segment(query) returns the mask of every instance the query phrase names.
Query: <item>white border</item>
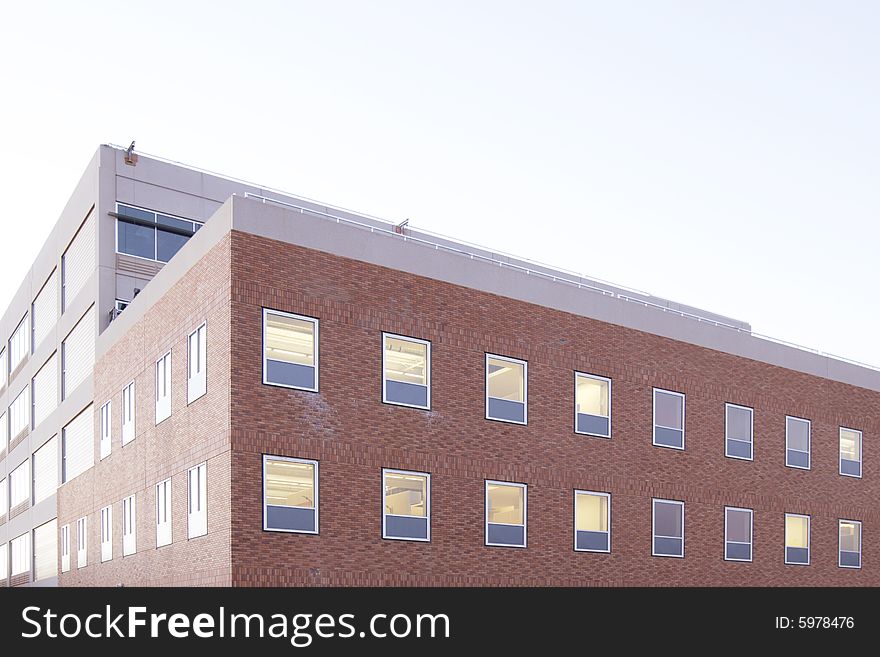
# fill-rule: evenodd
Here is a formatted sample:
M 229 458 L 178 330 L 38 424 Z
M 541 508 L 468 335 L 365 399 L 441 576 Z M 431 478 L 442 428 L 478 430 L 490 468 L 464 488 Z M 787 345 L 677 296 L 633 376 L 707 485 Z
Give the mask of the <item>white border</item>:
M 838 519 L 838 567 L 840 568 L 857 570 L 862 568 L 862 522 L 854 520 L 844 519 Z M 848 523 L 857 524 L 859 527 L 859 566 L 848 566 L 842 565 L 840 557 L 842 552 L 841 547 L 841 523 Z
M 725 457 L 739 460 L 750 461 L 754 461 L 754 408 L 732 403 L 725 403 Z M 735 408 L 749 411 L 750 415 L 750 457 L 746 457 L 736 456 L 728 453 L 728 441 L 733 440 L 736 442 L 746 442 L 739 439 L 731 439 L 728 434 L 728 412 L 730 408 Z
M 754 524 L 754 510 L 742 507 L 724 506 L 724 560 L 734 562 L 753 562 L 754 540 L 754 534 L 753 530 Z M 748 544 L 750 548 L 750 558 L 746 559 L 729 558 L 727 555 L 727 543 L 732 543 L 741 545 L 745 543 L 737 541 L 729 541 L 728 536 L 728 522 L 727 511 L 743 511 L 749 513 L 750 523 L 750 540 Z
M 319 461 L 310 459 L 306 459 L 268 454 L 262 454 L 262 487 L 263 531 L 283 533 L 314 534 L 319 534 Z M 289 529 L 271 528 L 267 527 L 266 479 L 266 466 L 268 460 L 276 460 L 307 464 L 312 464 L 314 467 L 314 482 L 313 482 L 315 497 L 313 509 L 315 513 L 315 531 Z M 308 507 L 288 507 L 291 508 L 310 508 Z
M 785 466 L 791 468 L 805 470 L 810 470 L 812 464 L 811 451 L 812 441 L 811 420 L 794 416 L 785 415 Z M 808 464 L 806 467 L 789 464 L 788 454 L 789 450 L 804 453 L 800 450 L 789 448 L 789 420 L 807 423 L 808 433 L 808 449 L 806 453 L 808 457 Z M 839 452 L 839 444 L 838 449 Z
M 811 561 L 811 517 L 808 515 L 789 513 L 784 513 L 786 521 L 784 527 L 784 562 L 786 565 L 809 566 Z M 787 558 L 787 551 L 788 547 L 787 542 L 787 518 L 790 517 L 807 518 L 808 535 L 807 556 L 807 563 L 793 562 L 789 562 Z
M 585 435 L 607 439 L 611 439 L 612 435 L 612 401 L 613 397 L 612 390 L 612 379 L 607 377 L 578 371 L 574 371 L 574 432 L 579 435 Z M 608 413 L 607 417 L 609 425 L 607 435 L 588 432 L 578 431 L 577 426 L 577 386 L 579 377 L 607 382 L 608 386 Z M 602 416 L 593 416 L 597 418 Z
M 661 388 L 653 387 L 652 398 L 652 419 L 653 423 L 652 434 L 652 444 L 659 447 L 681 451 L 685 451 L 685 439 L 686 397 L 684 393 L 677 392 Z M 656 401 L 658 392 L 680 397 L 682 401 L 681 414 L 681 421 L 682 443 L 681 447 L 678 447 L 656 443 L 656 427 L 666 428 L 672 430 L 678 430 L 675 428 L 658 425 L 656 421 Z
M 838 457 L 839 457 L 839 475 L 847 477 L 861 479 L 863 472 L 863 431 L 841 426 L 839 428 Z M 859 458 L 860 474 L 858 475 L 847 474 L 842 472 L 842 457 L 840 441 L 842 437 L 841 434 L 844 431 L 850 431 L 858 434 L 859 438 Z
M 382 539 L 420 542 L 431 542 L 431 477 L 430 473 L 387 468 L 383 468 L 381 473 L 382 477 Z M 425 517 L 427 521 L 427 538 L 401 537 L 387 535 L 386 526 L 386 520 L 387 516 L 419 518 L 422 516 L 416 516 L 396 514 L 387 514 L 385 510 L 386 489 L 385 480 L 386 474 L 393 474 L 406 475 L 426 478 L 426 513 Z
M 661 498 L 652 498 L 652 535 L 651 546 L 652 556 L 656 557 L 673 558 L 684 558 L 685 550 L 685 513 L 684 509 L 685 505 L 684 501 Z M 658 536 L 655 529 L 656 504 L 659 502 L 666 504 L 675 504 L 680 506 L 681 512 L 681 516 L 682 534 L 680 538 L 682 542 L 682 551 L 680 555 L 668 554 L 659 554 L 655 552 L 655 540 Z M 660 538 L 668 538 L 677 539 L 680 537 L 668 536 L 660 536 Z
M 578 489 L 574 489 L 574 494 L 573 516 L 574 524 L 574 550 L 578 552 L 607 553 L 611 553 L 612 503 L 612 497 L 610 493 Z M 607 498 L 607 521 L 608 549 L 604 550 L 587 549 L 585 548 L 579 549 L 577 546 L 577 499 L 579 495 L 589 495 L 603 497 Z
M 528 362 L 524 360 L 503 356 L 496 354 L 485 352 L 484 369 L 485 407 L 485 419 L 495 421 L 519 425 L 528 425 Z M 523 365 L 523 388 L 524 422 L 492 417 L 489 414 L 489 379 L 488 362 L 490 358 Z
M 528 488 L 527 484 L 514 482 L 486 479 L 484 482 L 484 520 L 485 538 L 485 546 L 515 548 L 522 549 L 527 548 L 527 532 Z M 522 488 L 523 492 L 523 524 L 503 523 L 490 523 L 492 524 L 519 527 L 523 527 L 524 531 L 524 541 L 522 545 L 516 545 L 501 543 L 490 543 L 488 537 L 489 519 L 488 521 L 489 501 L 488 496 L 490 484 Z
M 382 402 L 386 404 L 425 410 L 431 410 L 431 342 L 427 340 L 386 332 L 382 331 Z M 426 346 L 426 373 L 427 405 L 423 406 L 392 401 L 387 400 L 386 387 L 386 370 L 385 366 L 386 346 L 386 339 L 388 337 L 404 341 L 418 344 L 422 344 Z
M 312 392 L 319 392 L 319 319 L 263 307 L 262 310 L 262 328 L 261 332 L 262 342 L 261 346 L 262 352 L 262 383 L 265 385 Z M 315 384 L 313 388 L 309 388 L 300 386 L 295 386 L 279 383 L 271 382 L 266 379 L 266 363 L 267 359 L 266 352 L 266 319 L 268 314 L 273 314 L 309 322 L 313 323 L 314 329 L 313 354 L 315 377 Z

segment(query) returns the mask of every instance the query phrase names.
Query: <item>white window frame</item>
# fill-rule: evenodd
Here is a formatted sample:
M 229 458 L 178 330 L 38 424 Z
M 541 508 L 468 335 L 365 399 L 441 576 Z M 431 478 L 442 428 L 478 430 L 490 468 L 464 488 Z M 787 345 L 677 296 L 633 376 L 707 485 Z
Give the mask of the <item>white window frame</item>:
M 574 417 L 574 432 L 579 435 L 584 435 L 606 439 L 612 439 L 612 403 L 613 397 L 612 382 L 612 378 L 578 371 L 574 371 L 574 403 L 573 407 Z M 608 386 L 608 434 L 604 435 L 590 432 L 578 431 L 577 426 L 577 386 L 579 378 L 586 378 L 606 382 Z
M 484 354 L 484 387 L 485 419 L 488 420 L 524 426 L 528 424 L 528 361 L 487 352 Z M 523 395 L 524 419 L 522 422 L 500 418 L 493 417 L 489 415 L 489 358 L 523 365 Z
M 785 519 L 783 531 L 784 561 L 785 565 L 806 566 L 811 565 L 812 552 L 811 545 L 811 538 L 812 524 L 810 515 L 788 513 L 784 513 Z M 790 562 L 787 557 L 787 551 L 788 547 L 786 539 L 787 527 L 787 519 L 790 517 L 806 518 L 807 520 L 808 537 L 807 544 L 807 563 L 794 562 Z
M 838 444 L 839 475 L 847 477 L 861 479 L 863 474 L 863 431 L 841 426 L 839 427 Z M 841 437 L 840 434 L 843 431 L 847 431 L 859 434 L 859 475 L 847 474 L 842 472 L 842 461 L 843 461 L 840 442 Z
M 157 426 L 167 419 L 171 417 L 172 411 L 172 392 L 173 388 L 172 369 L 172 351 L 170 349 L 157 359 L 154 367 L 155 387 L 154 391 L 155 405 L 155 425 Z M 162 384 L 160 387 L 160 364 L 162 367 Z M 165 392 L 160 397 L 160 389 Z
M 526 549 L 528 544 L 528 534 L 527 530 L 528 514 L 528 485 L 525 483 L 486 479 L 484 485 L 484 545 L 491 547 L 500 547 L 520 549 Z M 488 538 L 490 521 L 489 520 L 489 488 L 490 484 L 500 485 L 514 487 L 520 487 L 523 491 L 523 524 L 522 522 L 524 540 L 522 545 L 516 545 L 501 543 L 491 543 Z M 520 527 L 520 524 L 505 523 L 490 523 L 495 524 Z
M 82 517 L 77 520 L 77 569 L 83 568 L 88 565 L 88 548 L 87 517 Z
M 23 534 L 11 538 L 9 542 L 10 562 L 9 572 L 11 577 L 24 574 L 28 574 L 28 581 L 30 581 L 33 570 L 33 551 L 32 530 L 27 530 Z M 16 560 L 14 548 L 14 544 L 22 538 L 24 541 L 26 558 L 25 563 L 27 564 L 26 569 L 17 572 L 13 572 Z
M 137 550 L 136 529 L 137 524 L 136 495 L 132 494 L 122 500 L 122 527 L 123 547 L 122 556 L 125 557 L 135 554 Z
M 785 420 L 785 463 L 786 467 L 803 470 L 811 470 L 812 462 L 811 450 L 812 448 L 812 435 L 811 420 L 799 417 L 786 415 Z M 789 448 L 789 420 L 807 423 L 808 442 L 807 447 L 807 459 L 808 463 L 807 467 L 795 465 L 789 463 L 789 450 L 804 453 L 802 450 Z M 838 444 L 838 453 L 839 451 L 839 442 Z
M 122 391 L 122 428 L 121 445 L 124 446 L 133 440 L 136 434 L 135 429 L 136 405 L 136 391 L 135 382 L 133 379 L 129 384 L 124 387 Z M 130 418 L 126 419 L 126 397 L 128 397 L 129 406 L 131 411 Z
M 754 554 L 754 510 L 742 507 L 724 506 L 724 560 L 735 562 L 752 562 Z M 727 544 L 732 543 L 741 545 L 744 543 L 737 541 L 732 541 L 728 539 L 728 511 L 743 512 L 748 512 L 750 521 L 749 530 L 750 542 L 748 543 L 749 547 L 750 558 L 746 559 L 728 558 L 727 553 Z
M 320 534 L 319 515 L 319 461 L 310 459 L 282 456 L 271 454 L 263 454 L 262 465 L 262 499 L 263 521 L 263 530 L 269 532 L 308 534 Z M 296 463 L 309 464 L 313 465 L 314 469 L 314 484 L 315 500 L 314 504 L 315 518 L 315 531 L 293 529 L 271 528 L 268 525 L 268 506 L 266 498 L 267 472 L 266 474 L 267 461 L 270 461 L 287 461 Z M 298 507 L 292 506 L 288 508 L 304 508 L 308 509 L 310 507 Z
M 579 552 L 604 553 L 611 553 L 612 539 L 611 533 L 612 527 L 612 497 L 611 493 L 578 489 L 574 489 L 573 513 L 574 541 L 574 551 Z M 607 518 L 606 520 L 608 528 L 607 532 L 608 538 L 608 549 L 604 550 L 581 548 L 577 548 L 577 501 L 578 495 L 589 495 L 607 498 Z
M 431 542 L 431 477 L 430 473 L 387 468 L 382 468 L 382 539 L 416 542 Z M 386 474 L 392 474 L 416 476 L 426 478 L 426 497 L 425 504 L 426 508 L 427 532 L 427 538 L 414 538 L 391 536 L 387 535 L 386 528 L 386 519 L 389 515 L 399 517 L 420 517 L 416 516 L 393 514 L 389 514 L 385 512 L 386 489 L 386 483 L 385 478 Z
M 8 360 L 9 374 L 16 372 L 19 367 L 27 360 L 31 352 L 30 342 L 29 313 L 25 313 L 20 321 L 10 335 L 8 342 Z M 18 354 L 19 349 L 22 350 L 17 361 L 13 362 L 13 356 Z M 18 336 L 24 336 L 20 339 Z
M 10 509 L 9 502 L 9 496 L 8 475 L 4 475 L 0 480 L 0 517 L 7 515 Z M 5 524 L 6 519 L 2 520 Z
M 187 403 L 190 404 L 205 395 L 207 390 L 207 321 L 203 321 L 187 338 Z M 196 357 L 195 362 L 198 369 L 193 372 L 193 342 L 194 338 L 196 343 L 195 347 Z
M 652 387 L 652 442 L 653 446 L 681 451 L 685 451 L 686 445 L 686 394 L 662 388 Z M 663 425 L 658 425 L 656 420 L 657 392 L 669 395 L 680 397 L 682 401 L 681 408 L 681 423 L 682 443 L 680 447 L 672 446 L 659 443 L 656 440 L 656 431 L 657 427 L 673 430 L 679 430 L 673 427 L 667 427 Z
M 112 537 L 113 533 L 112 520 L 112 505 L 104 506 L 100 511 L 100 518 L 101 522 L 100 535 L 101 559 L 102 563 L 113 560 L 113 550 Z
M 187 524 L 188 534 L 188 539 L 198 538 L 207 534 L 207 462 L 203 462 L 198 465 L 189 468 L 187 472 L 187 512 L 188 520 Z M 196 473 L 196 480 L 199 487 L 195 499 L 193 495 L 193 473 Z M 194 509 L 194 501 L 198 508 Z
M 319 375 L 320 371 L 319 360 L 320 342 L 319 337 L 320 319 L 263 307 L 262 312 L 261 340 L 262 358 L 262 383 L 266 385 L 310 392 L 319 392 Z M 267 370 L 266 327 L 266 320 L 268 314 L 273 314 L 312 323 L 314 327 L 313 352 L 313 358 L 315 373 L 315 384 L 313 388 L 292 385 L 268 381 L 266 376 Z
M 27 503 L 30 508 L 32 497 L 32 475 L 31 458 L 30 456 L 10 470 L 8 477 L 10 489 L 9 498 L 9 506 L 10 510 L 23 503 Z M 18 483 L 17 489 L 24 489 L 25 495 L 23 499 L 14 499 L 13 494 L 15 491 L 13 484 L 13 475 Z M 20 474 L 16 474 L 23 468 L 26 468 Z M 20 483 L 23 476 L 24 484 Z
M 685 524 L 686 519 L 685 514 L 685 502 L 681 500 L 676 500 L 661 498 L 652 498 L 652 531 L 651 548 L 653 557 L 668 558 L 678 558 L 683 559 L 685 555 L 685 539 L 686 535 Z M 674 504 L 679 506 L 681 510 L 681 530 L 682 534 L 680 538 L 682 542 L 681 555 L 669 554 L 657 554 L 655 548 L 655 538 L 665 538 L 678 539 L 679 537 L 660 535 L 656 534 L 656 505 L 658 502 L 662 504 Z
M 732 403 L 725 403 L 725 457 L 739 460 L 750 461 L 754 461 L 754 408 Z M 734 455 L 729 452 L 728 447 L 729 441 L 740 442 L 745 442 L 739 439 L 734 439 L 729 437 L 729 419 L 728 412 L 730 408 L 734 408 L 749 411 L 750 417 L 750 455 L 748 458 Z
M 204 223 L 199 221 L 175 215 L 165 212 L 140 207 L 133 204 L 116 202 L 115 210 L 117 214 L 123 214 L 119 209 L 120 205 L 145 212 L 154 214 L 154 223 L 152 227 L 154 234 L 154 258 L 149 258 L 138 255 L 131 254 L 119 251 L 118 228 L 119 222 L 127 223 L 125 219 L 121 219 L 114 217 L 114 237 L 115 253 L 128 257 L 155 263 L 167 264 L 168 261 L 158 260 L 158 230 L 163 229 L 159 225 L 157 219 L 158 215 L 161 215 L 184 222 L 193 223 L 193 234 L 188 237 L 187 241 L 196 235 L 199 229 L 203 227 Z M 147 229 L 151 226 L 143 226 Z
M 838 568 L 859 570 L 862 566 L 862 538 L 863 526 L 862 521 L 850 520 L 851 519 L 840 518 L 838 521 Z M 859 525 L 859 548 L 858 552 L 859 558 L 859 566 L 853 566 L 843 565 L 841 561 L 842 544 L 841 539 L 841 523 L 847 523 Z
M 160 548 L 171 544 L 173 539 L 172 530 L 172 479 L 170 477 L 157 483 L 155 488 L 156 502 L 156 547 Z
M 66 524 L 61 527 L 60 549 L 61 559 L 61 571 L 62 573 L 70 571 L 70 528 L 69 524 Z
M 6 345 L 0 345 L 0 390 L 4 389 L 8 381 L 8 362 Z
M 102 460 L 111 454 L 112 448 L 112 438 L 111 434 L 112 422 L 112 400 L 108 400 L 100 409 L 99 446 L 100 446 L 99 459 Z
M 412 408 L 423 410 L 431 410 L 431 342 L 423 339 L 386 332 L 382 332 L 382 402 L 386 404 Z M 427 404 L 423 406 L 415 404 L 410 404 L 388 400 L 386 390 L 387 385 L 386 370 L 386 338 L 391 338 L 417 344 L 421 344 L 426 346 L 426 396 Z

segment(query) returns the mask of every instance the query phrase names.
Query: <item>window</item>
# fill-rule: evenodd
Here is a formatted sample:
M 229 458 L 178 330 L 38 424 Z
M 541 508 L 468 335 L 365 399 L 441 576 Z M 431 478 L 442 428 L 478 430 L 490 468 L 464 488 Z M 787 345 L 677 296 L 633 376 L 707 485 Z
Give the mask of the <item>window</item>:
M 161 262 L 168 262 L 203 224 L 198 222 L 121 204 L 117 204 L 117 252 Z
M 526 502 L 527 485 L 525 484 L 486 480 L 486 545 L 491 546 L 520 547 L 526 548 L 526 525 L 527 521 Z
M 12 403 L 9 408 L 9 434 L 10 440 L 14 442 L 18 438 L 27 433 L 30 423 L 30 403 L 29 386 L 26 386 L 19 394 Z
M 136 499 L 134 494 L 123 499 L 122 506 L 123 520 L 123 557 L 135 554 L 136 550 Z
M 685 394 L 654 388 L 653 393 L 654 422 L 653 439 L 653 445 L 658 446 L 684 450 Z
M 9 547 L 8 543 L 4 542 L 0 544 L 0 588 L 5 587 L 9 572 L 8 570 L 9 560 Z
M 207 534 L 207 498 L 206 475 L 206 462 L 188 470 L 188 538 L 192 539 Z
M 389 539 L 423 541 L 430 541 L 430 475 L 425 473 L 383 469 L 383 538 Z
M 0 480 L 0 524 L 2 524 L 6 521 L 5 517 L 9 509 L 8 502 L 8 493 L 7 480 L 5 477 Z
M 135 438 L 135 383 L 133 381 L 123 389 L 122 396 L 122 445 L 125 445 Z
M 8 366 L 7 353 L 4 345 L 3 347 L 0 347 L 0 391 L 5 387 L 7 383 L 8 371 Z
M 610 535 L 610 518 L 611 496 L 607 493 L 576 490 L 574 494 L 575 551 L 602 552 L 611 552 Z
M 263 529 L 269 531 L 309 533 L 318 533 L 318 461 L 263 455 L 264 502 L 263 511 Z
M 575 372 L 575 433 L 607 438 L 611 438 L 611 379 L 594 375 Z
M 83 517 L 77 520 L 77 568 L 81 568 L 86 567 L 88 563 L 87 552 L 87 517 Z
M 156 485 L 156 548 L 171 544 L 172 540 L 172 517 L 171 513 L 172 505 L 172 481 L 170 477 Z
M 112 408 L 111 401 L 107 401 L 100 409 L 100 459 L 104 459 L 111 454 L 112 448 L 111 428 Z
M 844 476 L 861 477 L 862 463 L 862 432 L 857 430 L 840 427 L 839 432 L 839 473 Z
M 54 436 L 33 454 L 33 504 L 35 505 L 55 494 L 58 487 L 58 443 L 57 436 Z
M 14 577 L 21 574 L 30 573 L 31 569 L 31 532 L 29 531 L 12 540 L 11 545 L 11 576 Z
M 112 505 L 101 508 L 101 527 L 100 531 L 101 547 L 101 562 L 105 562 L 111 560 L 113 555 L 112 544 Z
M 70 526 L 66 524 L 61 529 L 61 571 L 62 573 L 70 571 Z
M 383 402 L 393 404 L 430 410 L 430 342 L 383 332 Z
M 19 505 L 27 505 L 31 496 L 31 480 L 30 459 L 28 458 L 12 471 L 9 476 L 10 484 L 10 510 L 14 509 Z
M 56 577 L 58 573 L 58 539 L 57 518 L 33 529 L 34 569 L 34 580 L 37 581 L 52 577 Z
M 95 361 L 95 344 L 96 338 L 94 305 L 83 316 L 62 343 L 62 396 L 64 400 L 92 374 Z
M 91 277 L 95 269 L 96 250 L 95 245 L 95 228 L 94 213 L 90 212 L 68 247 L 62 257 L 62 311 L 66 310 Z
M 188 367 L 187 392 L 188 403 L 191 403 L 206 393 L 206 355 L 207 346 L 206 342 L 207 330 L 206 323 L 204 323 L 188 336 Z
M 171 416 L 171 388 L 172 384 L 171 380 L 172 370 L 171 351 L 169 351 L 156 362 L 155 392 L 156 390 L 155 415 L 155 424 L 157 425 Z
M 753 408 L 727 403 L 725 407 L 725 457 L 747 460 L 753 460 Z
M 4 457 L 8 444 L 8 429 L 7 414 L 3 411 L 0 415 L 0 458 Z
M 840 519 L 839 522 L 839 567 L 844 568 L 861 568 L 861 535 L 862 523 L 859 521 L 847 520 Z
M 730 507 L 725 507 L 725 560 L 732 561 L 752 561 L 753 510 L 749 509 Z
M 58 381 L 57 358 L 54 353 L 46 362 L 32 379 L 32 425 L 35 430 L 55 409 L 58 403 Z
M 684 558 L 684 502 L 680 501 L 658 499 L 654 498 L 652 502 L 653 510 L 653 536 L 652 555 L 655 556 Z
M 263 309 L 263 383 L 310 391 L 318 391 L 318 331 L 319 327 L 317 319 L 267 309 Z
M 796 565 L 810 565 L 810 517 L 805 515 L 785 514 L 785 563 Z
M 10 374 L 15 373 L 20 364 L 23 362 L 29 353 L 29 327 L 28 316 L 25 315 L 14 331 L 9 340 L 9 370 Z
M 522 424 L 527 424 L 527 362 L 501 356 L 486 354 L 486 419 Z
M 786 416 L 786 466 L 795 468 L 806 469 L 810 469 L 811 433 L 811 424 L 809 420 Z
M 69 481 L 91 467 L 94 462 L 94 426 L 93 407 L 91 404 L 65 426 L 62 431 L 62 483 Z
M 32 349 L 34 352 L 45 338 L 49 336 L 58 319 L 58 286 L 56 274 L 54 270 L 32 303 L 31 312 L 32 337 L 31 341 Z

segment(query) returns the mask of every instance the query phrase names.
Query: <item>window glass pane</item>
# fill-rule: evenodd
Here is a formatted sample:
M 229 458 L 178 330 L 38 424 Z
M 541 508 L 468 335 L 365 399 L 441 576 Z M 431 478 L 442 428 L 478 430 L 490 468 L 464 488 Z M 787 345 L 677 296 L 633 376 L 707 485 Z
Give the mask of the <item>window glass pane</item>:
M 126 222 L 122 220 L 117 220 L 118 238 L 118 252 L 150 259 L 155 259 L 155 229 L 151 227 L 145 227 Z
M 786 516 L 785 521 L 785 543 L 786 547 L 801 548 L 809 548 L 809 519 L 804 517 L 794 516 Z
M 590 494 L 584 493 L 578 493 L 576 497 L 576 529 L 579 531 L 608 531 L 608 497 L 601 495 Z
M 392 473 L 385 473 L 385 513 L 393 515 L 400 515 L 426 517 L 427 477 L 418 475 Z
M 607 381 L 590 378 L 582 376 L 578 376 L 576 390 L 576 395 L 577 413 L 587 414 L 606 417 L 609 415 L 609 387 Z
M 385 375 L 387 379 L 404 383 L 427 385 L 427 345 L 397 338 L 386 336 L 385 341 Z
M 726 509 L 727 517 L 727 540 L 740 543 L 751 543 L 751 512 L 744 510 Z
M 752 438 L 752 410 L 733 406 L 727 406 L 727 437 L 730 439 L 751 442 Z
M 490 357 L 487 361 L 487 374 L 488 396 L 513 401 L 524 402 L 524 367 L 522 363 L 516 363 Z
M 840 550 L 851 552 L 860 552 L 860 531 L 861 527 L 858 523 L 847 521 L 840 521 L 839 527 L 840 531 Z
M 679 396 L 659 391 L 655 391 L 655 424 L 659 426 L 675 429 L 682 429 L 682 410 L 683 398 Z
M 314 366 L 314 323 L 290 317 L 266 313 L 266 357 L 269 359 L 309 366 Z
M 841 428 L 840 431 L 840 456 L 844 459 L 855 461 L 861 461 L 861 434 L 857 431 Z
M 168 262 L 188 240 L 188 237 L 161 230 L 157 230 L 157 260 L 163 262 Z
M 118 207 L 117 214 L 119 214 L 152 222 L 155 222 L 155 213 L 150 211 L 143 210 L 136 208 L 120 204 Z
M 192 231 L 193 223 L 189 221 L 179 219 L 161 214 L 157 214 L 156 220 L 159 226 L 166 226 L 188 231 Z
M 787 423 L 787 430 L 788 448 L 804 452 L 809 452 L 810 425 L 807 421 L 792 418 L 788 418 Z
M 493 523 L 518 524 L 524 524 L 524 491 L 523 487 L 489 483 L 488 488 L 488 522 Z
M 314 508 L 315 502 L 314 477 L 314 464 L 282 460 L 266 459 L 266 503 L 270 505 L 306 508 Z
M 654 508 L 654 531 L 655 535 L 660 536 L 682 538 L 682 515 L 683 507 L 676 503 L 672 503 L 655 501 Z

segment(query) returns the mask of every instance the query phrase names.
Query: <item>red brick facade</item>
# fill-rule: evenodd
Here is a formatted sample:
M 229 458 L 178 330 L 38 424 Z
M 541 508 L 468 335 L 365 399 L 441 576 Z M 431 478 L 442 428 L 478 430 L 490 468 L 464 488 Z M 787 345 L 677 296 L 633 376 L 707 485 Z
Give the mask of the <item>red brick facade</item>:
M 880 428 L 880 393 L 538 306 L 234 231 L 199 263 L 96 366 L 96 400 L 119 399 L 122 387 L 137 373 L 138 409 L 136 441 L 121 449 L 115 424 L 113 455 L 59 491 L 59 527 L 89 512 L 89 568 L 76 570 L 75 532 L 71 529 L 71 572 L 60 575 L 61 584 L 391 585 L 880 585 L 878 454 L 872 443 Z M 314 393 L 262 385 L 261 310 L 264 306 L 320 319 L 320 392 Z M 320 463 L 320 534 L 310 535 L 262 531 L 262 454 L 317 459 Z M 381 336 L 382 330 L 432 341 L 432 410 L 423 411 L 381 403 Z M 431 543 L 381 539 L 381 469 L 385 467 L 431 472 Z M 484 420 L 484 352 L 528 360 L 528 426 Z M 484 479 L 528 483 L 528 548 L 518 549 L 484 546 Z M 613 436 L 609 441 L 573 433 L 573 374 L 575 370 L 613 378 Z M 581 553 L 573 550 L 573 489 L 610 492 L 612 496 L 611 554 Z M 652 390 L 654 386 L 686 393 L 686 451 L 652 446 Z M 685 559 L 651 557 L 651 497 L 685 501 Z M 209 536 L 186 541 L 186 468 L 208 458 Z M 186 407 L 185 335 L 208 317 L 208 391 L 206 397 Z M 724 458 L 724 402 L 754 407 L 754 462 Z M 725 562 L 723 506 L 754 508 L 753 563 Z M 811 566 L 783 564 L 785 512 L 812 516 Z M 173 418 L 153 428 L 153 363 L 169 346 L 173 346 Z M 812 470 L 785 468 L 785 415 L 812 420 Z M 153 485 L 174 474 L 174 545 L 155 550 Z M 841 425 L 864 431 L 862 480 L 838 475 L 838 429 Z M 862 569 L 838 568 L 838 517 L 863 521 Z M 138 555 L 121 558 L 121 498 L 138 490 Z M 98 565 L 98 509 L 114 502 L 114 560 Z

